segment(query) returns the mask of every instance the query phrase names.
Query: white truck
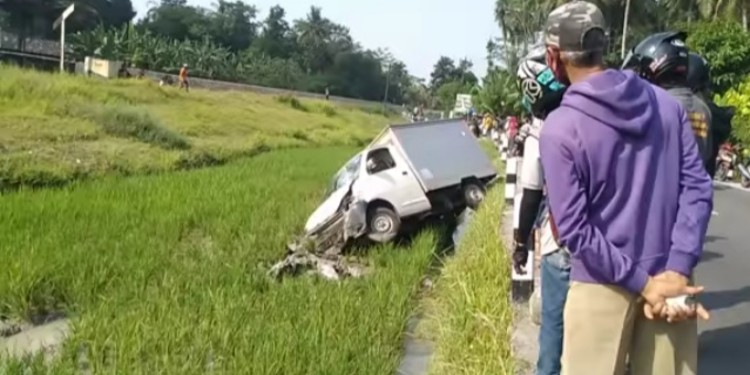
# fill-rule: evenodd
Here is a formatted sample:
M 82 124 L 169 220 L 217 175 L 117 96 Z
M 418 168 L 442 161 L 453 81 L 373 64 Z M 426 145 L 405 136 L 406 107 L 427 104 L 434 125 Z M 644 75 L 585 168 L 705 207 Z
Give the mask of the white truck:
M 451 119 L 389 126 L 380 133 L 370 145 L 350 159 L 333 177 L 324 201 L 309 218 L 305 226 L 306 237 L 316 239 L 320 246 L 327 247 L 333 243 L 366 236 L 372 241 L 382 243 L 391 241 L 404 231 L 405 223 L 418 222 L 431 215 L 438 215 L 453 212 L 457 214 L 467 207 L 476 208 L 485 197 L 486 187 L 496 179 L 498 173 L 492 162 L 462 119 Z

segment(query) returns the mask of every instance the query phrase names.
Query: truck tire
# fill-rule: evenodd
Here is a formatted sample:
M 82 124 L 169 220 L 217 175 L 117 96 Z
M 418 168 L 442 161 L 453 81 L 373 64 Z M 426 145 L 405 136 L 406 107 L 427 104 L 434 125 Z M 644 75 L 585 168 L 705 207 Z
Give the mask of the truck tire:
M 377 206 L 368 211 L 367 220 L 367 237 L 372 241 L 378 243 L 387 243 L 395 239 L 399 233 L 401 225 L 401 220 L 397 213 L 387 207 Z
M 471 181 L 473 182 L 467 182 L 463 184 L 462 188 L 465 202 L 466 202 L 467 206 L 476 211 L 485 197 L 485 190 L 479 183 Z

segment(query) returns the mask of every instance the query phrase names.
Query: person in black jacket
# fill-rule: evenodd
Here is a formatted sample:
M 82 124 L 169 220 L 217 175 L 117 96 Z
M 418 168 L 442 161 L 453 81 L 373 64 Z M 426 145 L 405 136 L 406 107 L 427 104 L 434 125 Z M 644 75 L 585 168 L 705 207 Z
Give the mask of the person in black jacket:
M 634 48 L 625 59 L 622 69 L 631 69 L 637 72 L 643 78 L 664 89 L 677 99 L 684 107 L 695 134 L 697 144 L 707 172 L 709 171 L 710 165 L 715 164 L 715 159 L 712 159 L 713 152 L 712 125 L 712 114 L 706 102 L 699 96 L 695 94 L 688 84 L 689 51 L 685 44 L 687 34 L 683 32 L 660 32 L 647 37 Z
M 734 115 L 734 107 L 720 107 L 711 99 L 712 95 L 710 75 L 710 68 L 707 61 L 702 57 L 695 53 L 690 53 L 687 78 L 687 83 L 694 93 L 700 97 L 707 105 L 711 113 L 712 121 L 711 125 L 712 137 L 712 145 L 710 159 L 714 162 L 707 164 L 708 174 L 714 179 L 716 171 L 717 162 L 716 162 L 721 145 L 728 140 L 731 134 L 731 121 Z

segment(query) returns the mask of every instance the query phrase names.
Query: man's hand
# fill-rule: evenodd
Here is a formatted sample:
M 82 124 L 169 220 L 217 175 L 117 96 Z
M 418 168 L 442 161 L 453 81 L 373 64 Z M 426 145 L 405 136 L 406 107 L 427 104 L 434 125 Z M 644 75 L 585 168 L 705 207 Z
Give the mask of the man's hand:
M 661 316 L 671 323 L 695 318 L 696 316 L 704 320 L 710 319 L 710 314 L 701 304 L 694 301 L 691 295 L 682 295 L 677 297 L 667 298 L 666 308 L 662 312 Z M 671 282 L 684 286 L 689 286 L 689 278 L 675 271 L 666 271 L 655 276 L 655 279 Z
M 675 305 L 674 303 L 670 306 L 670 299 L 674 301 L 675 298 L 668 298 L 662 311 L 655 314 L 662 318 L 666 318 L 668 321 L 689 314 L 689 312 L 686 306 Z M 673 283 L 681 287 L 688 286 L 689 282 L 689 279 L 680 273 L 673 271 L 665 271 L 653 277 L 656 280 Z
M 704 308 L 702 304 L 693 301 L 687 302 L 693 298 L 687 295 L 683 295 L 682 297 L 678 297 L 667 299 L 667 302 L 663 306 L 661 312 L 646 302 L 643 307 L 645 316 L 649 319 L 652 320 L 659 317 L 664 318 L 670 323 L 673 323 L 696 318 L 697 317 L 703 320 L 710 320 L 710 313 Z
M 647 302 L 644 305 L 644 313 L 648 319 L 652 320 L 656 317 L 666 317 L 669 322 L 674 322 L 693 318 L 697 315 L 703 319 L 708 319 L 710 316 L 703 306 L 697 303 L 693 305 L 673 304 L 668 306 L 666 299 L 688 295 L 695 295 L 703 292 L 703 287 L 699 286 L 692 286 L 688 285 L 688 279 L 684 276 L 671 271 L 668 271 L 650 279 L 641 294 Z
M 528 260 L 529 252 L 524 244 L 516 243 L 514 251 L 512 256 L 513 264 L 514 269 L 517 274 L 521 275 L 525 275 L 526 273 L 525 267 Z

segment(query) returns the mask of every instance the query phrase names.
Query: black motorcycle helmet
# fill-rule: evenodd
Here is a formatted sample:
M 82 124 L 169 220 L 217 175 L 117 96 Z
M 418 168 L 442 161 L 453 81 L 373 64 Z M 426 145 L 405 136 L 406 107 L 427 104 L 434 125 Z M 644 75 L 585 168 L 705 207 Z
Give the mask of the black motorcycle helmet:
M 689 53 L 684 41 L 688 35 L 684 32 L 661 32 L 649 36 L 632 49 L 623 62 L 622 69 L 633 69 L 643 78 L 657 85 L 665 87 L 686 86 L 687 82 Z
M 707 60 L 705 60 L 702 56 L 691 52 L 689 55 L 689 61 L 687 77 L 687 85 L 695 92 L 702 92 L 710 89 L 710 71 Z

